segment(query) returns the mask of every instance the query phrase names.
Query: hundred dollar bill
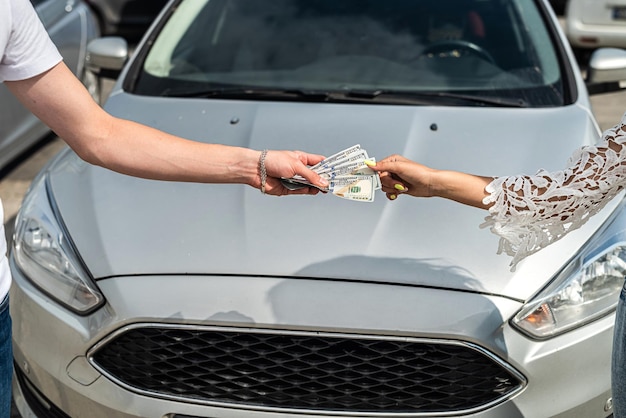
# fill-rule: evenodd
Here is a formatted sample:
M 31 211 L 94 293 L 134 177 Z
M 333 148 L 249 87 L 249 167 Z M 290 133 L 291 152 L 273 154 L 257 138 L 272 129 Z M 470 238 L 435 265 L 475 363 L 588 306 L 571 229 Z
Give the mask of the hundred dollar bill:
M 353 176 L 347 176 L 337 177 L 329 181 L 328 191 L 339 197 L 350 200 L 366 202 L 373 202 L 375 193 L 374 184 L 374 176 L 370 175 L 355 175 Z
M 380 178 L 377 172 L 366 166 L 362 160 L 359 166 L 355 164 L 350 167 L 345 167 L 339 172 L 333 172 L 321 173 L 320 176 L 330 181 L 336 179 L 340 180 L 347 177 L 365 176 L 370 177 L 373 183 L 374 190 L 379 190 L 381 186 Z M 318 187 L 308 182 L 305 178 L 298 176 L 291 178 L 282 178 L 281 181 L 285 187 L 291 190 L 296 190 L 307 186 Z M 323 191 L 329 191 L 329 188 L 319 188 Z
M 325 192 L 330 192 L 342 198 L 358 201 L 372 202 L 374 198 L 374 192 L 381 188 L 380 175 L 365 164 L 365 160 L 376 160 L 369 158 L 367 152 L 358 144 L 330 156 L 319 163 L 309 168 L 329 181 L 329 187 L 319 189 Z M 283 186 L 291 190 L 312 186 L 316 187 L 301 176 L 297 175 L 293 177 L 281 179 Z
M 324 168 L 330 164 L 332 164 L 341 159 L 347 158 L 356 153 L 360 153 L 361 149 L 360 143 L 353 146 L 330 156 L 318 163 L 310 167 L 314 171 L 321 168 Z
M 320 176 L 328 180 L 341 176 L 352 175 L 367 175 L 374 176 L 374 189 L 378 191 L 381 187 L 380 178 L 377 172 L 373 170 L 365 164 L 365 159 L 361 159 L 337 166 L 334 170 L 327 172 L 320 172 Z M 375 162 L 375 158 L 369 158 L 369 160 Z
M 361 162 L 361 163 L 373 173 L 373 170 L 369 169 L 364 163 L 365 159 L 369 159 L 366 150 L 361 150 L 359 144 L 345 151 L 346 154 L 354 154 L 345 158 L 342 153 L 335 154 L 336 158 L 330 157 L 315 166 L 310 166 L 309 168 L 319 174 L 331 174 L 335 172 L 335 169 L 340 168 L 344 169 L 347 165 Z M 305 178 L 299 175 L 295 175 L 294 177 L 281 179 L 283 184 L 288 183 L 287 188 L 291 184 L 293 190 L 297 184 L 303 187 L 303 185 L 312 185 L 305 180 Z M 327 164 L 323 162 L 327 160 Z M 348 173 L 348 171 L 344 171 L 344 173 Z
M 363 161 L 369 158 L 367 152 L 364 150 L 359 150 L 359 152 L 353 154 L 353 155 L 339 159 L 335 161 L 327 163 L 320 167 L 313 170 L 319 174 L 324 173 L 336 170 L 349 164 L 354 163 L 359 161 Z

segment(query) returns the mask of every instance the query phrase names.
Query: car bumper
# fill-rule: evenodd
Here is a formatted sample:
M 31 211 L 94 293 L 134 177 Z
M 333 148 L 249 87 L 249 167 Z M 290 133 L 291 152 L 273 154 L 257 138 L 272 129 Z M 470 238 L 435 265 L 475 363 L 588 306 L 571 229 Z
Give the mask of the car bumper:
M 105 376 L 90 362 L 89 353 L 98 344 L 120 329 L 142 323 L 160 323 L 235 328 L 269 329 L 278 332 L 290 330 L 307 333 L 334 333 L 461 341 L 477 345 L 521 373 L 525 380 L 523 388 L 513 396 L 487 408 L 467 413 L 469 417 L 579 416 L 588 418 L 609 416 L 610 412 L 605 406 L 610 397 L 609 373 L 613 314 L 580 329 L 545 342 L 533 341 L 510 328 L 507 320 L 521 307 L 519 302 L 493 296 L 405 286 L 327 281 L 262 278 L 180 276 L 176 277 L 133 277 L 102 280 L 98 284 L 110 303 L 87 317 L 79 317 L 61 308 L 23 278 L 14 267 L 14 282 L 11 293 L 11 313 L 14 325 L 15 393 L 17 407 L 25 416 L 116 417 L 217 417 L 224 418 L 352 416 L 348 413 L 308 410 L 287 410 L 280 412 L 234 405 L 211 405 L 165 398 L 131 390 Z M 371 416 L 428 416 L 428 414 L 396 414 L 376 413 Z M 42 412 L 26 415 L 29 410 Z

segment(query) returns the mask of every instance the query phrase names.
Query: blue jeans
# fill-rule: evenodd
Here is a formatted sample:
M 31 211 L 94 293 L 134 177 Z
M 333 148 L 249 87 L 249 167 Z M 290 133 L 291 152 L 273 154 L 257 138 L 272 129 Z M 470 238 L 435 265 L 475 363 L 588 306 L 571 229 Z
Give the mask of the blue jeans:
M 613 408 L 614 418 L 626 418 L 626 282 L 622 289 L 617 308 L 614 330 L 612 364 L 611 378 L 612 382 L 612 388 Z
M 9 315 L 9 299 L 8 294 L 0 304 L 0 418 L 9 418 L 11 411 L 11 393 L 12 371 L 12 349 L 11 326 L 11 319 Z

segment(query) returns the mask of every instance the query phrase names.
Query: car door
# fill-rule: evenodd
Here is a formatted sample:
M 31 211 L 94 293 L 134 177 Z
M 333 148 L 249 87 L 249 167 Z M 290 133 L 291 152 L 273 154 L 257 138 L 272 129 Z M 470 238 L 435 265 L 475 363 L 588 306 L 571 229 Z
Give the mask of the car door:
M 76 0 L 31 0 L 52 39 L 57 46 L 69 68 L 77 74 L 81 74 L 85 47 L 88 35 L 84 29 L 88 17 L 84 5 Z M 4 85 L 0 85 L 0 168 L 4 167 L 18 155 L 45 136 L 50 130 L 14 98 Z
M 590 25 L 596 25 L 619 26 L 623 27 L 626 23 L 626 0 L 596 0 L 591 2 L 580 2 L 580 10 L 579 14 L 583 23 Z

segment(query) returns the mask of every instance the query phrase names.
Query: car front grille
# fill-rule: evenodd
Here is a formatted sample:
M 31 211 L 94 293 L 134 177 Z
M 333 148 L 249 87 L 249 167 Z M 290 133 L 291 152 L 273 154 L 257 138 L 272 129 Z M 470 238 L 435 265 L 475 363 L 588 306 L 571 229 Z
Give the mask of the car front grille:
M 126 388 L 143 394 L 182 401 L 253 409 L 304 412 L 378 414 L 382 413 L 429 414 L 454 414 L 482 409 L 502 401 L 522 389 L 526 382 L 521 375 L 487 352 L 472 344 L 440 340 L 362 336 L 261 330 L 209 328 L 144 324 L 125 328 L 97 346 L 90 354 L 91 363 L 104 374 Z

